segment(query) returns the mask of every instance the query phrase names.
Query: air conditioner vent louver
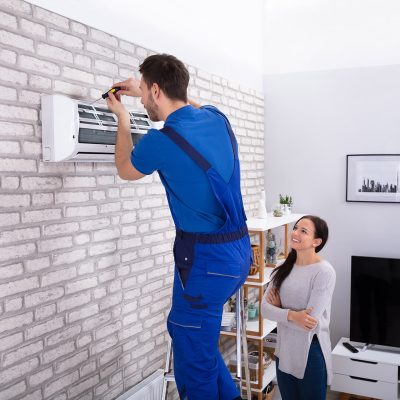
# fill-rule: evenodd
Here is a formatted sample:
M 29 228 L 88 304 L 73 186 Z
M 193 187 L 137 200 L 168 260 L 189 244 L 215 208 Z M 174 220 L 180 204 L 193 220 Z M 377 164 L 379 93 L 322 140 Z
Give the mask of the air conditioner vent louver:
M 118 122 L 116 116 L 104 106 L 96 106 L 61 95 L 48 95 L 42 97 L 43 149 L 43 161 L 114 161 L 114 156 Z M 133 109 L 130 113 L 130 124 L 132 139 L 135 145 L 153 125 L 146 112 Z

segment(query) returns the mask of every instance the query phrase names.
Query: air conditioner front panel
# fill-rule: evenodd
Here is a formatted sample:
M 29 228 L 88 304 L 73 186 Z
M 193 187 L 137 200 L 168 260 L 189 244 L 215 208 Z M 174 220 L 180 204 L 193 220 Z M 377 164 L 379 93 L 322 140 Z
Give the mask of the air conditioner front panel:
M 114 161 L 113 155 L 115 154 L 115 147 L 118 124 L 117 117 L 104 106 L 93 105 L 61 95 L 42 96 L 43 143 L 43 161 Z M 130 128 L 134 146 L 153 126 L 146 112 L 139 110 L 131 110 L 130 115 Z
M 60 95 L 44 95 L 42 98 L 42 110 L 41 114 L 42 120 L 42 139 L 43 155 L 46 155 L 48 159 L 43 159 L 46 161 L 58 161 L 66 159 L 74 155 L 76 145 L 78 140 L 77 133 L 78 124 L 77 107 L 76 101 L 66 96 Z

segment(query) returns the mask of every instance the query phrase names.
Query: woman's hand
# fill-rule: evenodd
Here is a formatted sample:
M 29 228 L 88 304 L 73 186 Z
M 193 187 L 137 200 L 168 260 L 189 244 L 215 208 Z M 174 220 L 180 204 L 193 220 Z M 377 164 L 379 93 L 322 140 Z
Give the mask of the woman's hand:
M 277 307 L 281 308 L 281 301 L 279 293 L 276 289 L 273 288 L 267 291 L 267 302 Z
M 140 85 L 140 81 L 136 79 L 132 78 L 127 79 L 127 80 L 113 84 L 113 87 L 120 86 L 122 89 L 117 93 L 120 95 L 125 95 L 133 97 L 141 97 L 142 95 L 142 91 L 139 86 Z
M 312 312 L 312 308 L 309 308 L 309 309 L 298 311 L 289 310 L 288 315 L 288 321 L 291 321 L 297 325 L 307 330 L 311 330 L 315 328 L 318 324 L 318 320 L 311 316 L 310 313 Z

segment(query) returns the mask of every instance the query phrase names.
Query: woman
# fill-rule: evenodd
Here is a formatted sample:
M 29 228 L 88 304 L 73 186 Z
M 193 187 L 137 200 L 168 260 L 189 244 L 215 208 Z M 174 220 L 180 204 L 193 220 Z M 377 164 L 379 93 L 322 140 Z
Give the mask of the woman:
M 277 345 L 275 354 L 277 358 L 276 362 L 278 386 L 283 400 L 321 400 L 326 398 L 326 387 L 332 380 L 331 361 L 331 348 L 329 328 L 331 303 L 336 277 L 335 271 L 331 265 L 317 254 L 324 246 L 328 238 L 328 228 L 326 222 L 318 217 L 309 215 L 303 217 L 295 223 L 291 236 L 291 251 L 283 264 L 278 267 L 272 272 L 270 284 L 263 298 L 262 307 L 264 317 L 277 322 Z

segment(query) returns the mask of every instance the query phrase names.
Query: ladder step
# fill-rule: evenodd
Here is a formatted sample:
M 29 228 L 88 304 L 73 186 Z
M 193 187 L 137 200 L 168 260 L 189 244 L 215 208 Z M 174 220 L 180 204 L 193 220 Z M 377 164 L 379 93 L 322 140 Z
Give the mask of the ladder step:
M 168 382 L 171 382 L 175 380 L 174 374 L 172 373 L 165 373 L 164 376 L 164 380 Z

